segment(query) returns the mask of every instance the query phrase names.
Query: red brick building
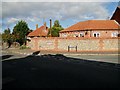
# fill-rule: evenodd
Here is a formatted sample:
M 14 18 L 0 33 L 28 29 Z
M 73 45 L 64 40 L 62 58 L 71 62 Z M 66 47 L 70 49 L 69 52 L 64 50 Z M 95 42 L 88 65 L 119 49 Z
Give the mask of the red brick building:
M 47 36 L 49 31 L 47 25 L 46 27 L 46 23 L 45 22 L 43 26 L 42 24 L 42 26 L 38 28 L 38 25 L 36 25 L 36 30 L 35 30 L 32 32 L 28 34 L 29 39 L 30 38 L 37 37 L 46 37 Z
M 103 38 L 114 37 L 118 37 L 118 36 L 120 33 L 120 25 L 114 20 L 89 20 L 87 21 L 79 22 L 61 31 L 60 31 L 59 35 L 61 36 L 59 37 L 96 37 Z

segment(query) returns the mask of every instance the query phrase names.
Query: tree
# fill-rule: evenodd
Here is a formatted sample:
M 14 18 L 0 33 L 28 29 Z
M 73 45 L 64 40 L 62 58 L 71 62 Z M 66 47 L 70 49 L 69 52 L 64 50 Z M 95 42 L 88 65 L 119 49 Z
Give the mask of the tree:
M 12 36 L 9 28 L 7 29 L 5 29 L 3 34 L 2 35 L 2 39 L 3 41 L 8 43 L 8 49 L 10 47 L 12 43 L 12 39 L 11 36 Z
M 59 20 L 55 20 L 54 23 L 53 27 L 61 27 L 60 22 L 59 24 Z
M 26 36 L 29 32 L 28 24 L 24 21 L 22 19 L 21 21 L 17 21 L 19 22 L 14 26 L 13 33 L 14 37 L 16 38 L 15 41 L 19 43 L 21 44 L 19 45 L 24 45 L 22 44 L 26 43 Z
M 52 37 L 59 37 L 59 31 L 63 30 L 63 27 L 60 25 L 59 20 L 55 20 L 54 23 L 53 27 L 51 29 L 51 33 Z M 50 28 L 49 30 L 49 35 L 50 33 Z
M 27 35 L 33 31 L 32 29 L 29 29 Z

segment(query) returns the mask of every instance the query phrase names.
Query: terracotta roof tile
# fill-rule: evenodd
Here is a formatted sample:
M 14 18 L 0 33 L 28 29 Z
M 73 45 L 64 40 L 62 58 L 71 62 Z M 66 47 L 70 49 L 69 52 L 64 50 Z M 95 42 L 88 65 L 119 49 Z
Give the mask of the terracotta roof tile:
M 89 20 L 87 21 L 79 22 L 59 32 L 73 31 L 83 30 L 87 30 L 91 29 L 94 30 L 98 29 L 102 30 L 103 29 L 116 29 L 120 28 L 120 25 L 114 20 Z
M 48 27 L 47 27 L 43 25 L 44 26 L 42 26 L 39 28 L 38 28 L 32 32 L 27 35 L 29 36 L 47 36 L 48 32 Z

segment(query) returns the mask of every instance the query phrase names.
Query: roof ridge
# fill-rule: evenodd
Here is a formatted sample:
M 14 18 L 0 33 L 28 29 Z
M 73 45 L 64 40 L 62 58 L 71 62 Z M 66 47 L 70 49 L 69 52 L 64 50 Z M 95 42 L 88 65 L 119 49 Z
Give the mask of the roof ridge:
M 73 31 L 77 30 L 81 30 L 94 29 L 99 29 L 97 28 L 106 29 L 111 29 L 109 28 L 113 29 L 117 28 L 118 24 L 120 26 L 119 24 L 115 23 L 115 20 L 88 20 L 80 22 L 79 22 L 73 25 L 72 25 L 69 27 L 59 32 L 70 31 L 71 31 L 75 30 Z M 115 26 L 115 24 L 116 24 L 116 25 Z M 113 26 L 110 26 L 111 25 Z

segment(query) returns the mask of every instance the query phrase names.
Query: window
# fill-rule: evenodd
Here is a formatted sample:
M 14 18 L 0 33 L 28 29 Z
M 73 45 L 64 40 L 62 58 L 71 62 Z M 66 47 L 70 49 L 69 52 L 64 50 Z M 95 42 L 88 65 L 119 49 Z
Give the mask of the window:
M 100 37 L 100 33 L 93 33 L 93 37 Z
M 80 37 L 84 37 L 84 34 L 82 33 L 80 33 Z
M 118 37 L 120 37 L 120 34 L 118 34 Z
M 117 32 L 113 32 L 112 35 L 112 37 L 117 37 L 118 35 L 118 33 Z
M 62 34 L 63 37 L 67 37 L 67 34 L 65 33 Z
M 74 37 L 78 37 L 78 34 L 74 34 Z

